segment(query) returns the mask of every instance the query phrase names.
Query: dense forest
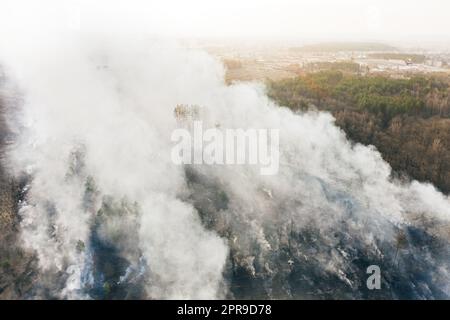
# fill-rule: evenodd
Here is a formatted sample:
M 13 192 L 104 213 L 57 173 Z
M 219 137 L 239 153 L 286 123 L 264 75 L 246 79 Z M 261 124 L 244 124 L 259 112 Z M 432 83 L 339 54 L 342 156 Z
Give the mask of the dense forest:
M 443 75 L 427 76 L 417 75 L 403 79 L 392 78 L 388 76 L 364 76 L 332 69 L 313 73 L 308 73 L 295 78 L 268 83 L 268 94 L 281 105 L 289 108 L 296 112 L 300 112 L 313 108 L 331 112 L 336 119 L 336 124 L 342 128 L 351 140 L 368 145 L 374 145 L 381 153 L 384 159 L 389 162 L 397 176 L 405 178 L 409 177 L 422 181 L 434 183 L 440 190 L 448 194 L 450 190 L 450 120 L 449 77 Z

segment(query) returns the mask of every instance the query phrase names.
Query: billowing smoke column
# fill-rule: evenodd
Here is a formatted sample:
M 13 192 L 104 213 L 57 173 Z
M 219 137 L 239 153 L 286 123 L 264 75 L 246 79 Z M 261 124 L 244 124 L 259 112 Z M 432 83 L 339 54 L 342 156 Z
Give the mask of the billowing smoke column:
M 62 297 L 77 297 L 91 277 L 85 275 L 92 255 L 92 245 L 94 241 L 113 242 L 122 255 L 137 266 L 141 256 L 146 260 L 149 277 L 148 296 L 159 298 L 211 298 L 218 297 L 227 250 L 226 241 L 203 227 L 193 206 L 178 197 L 186 188 L 182 167 L 173 165 L 170 158 L 171 132 L 176 125 L 172 110 L 178 101 L 192 101 L 212 105 L 225 88 L 221 84 L 221 66 L 205 55 L 142 42 L 96 43 L 69 42 L 59 41 L 55 47 L 45 46 L 35 48 L 34 54 L 24 58 L 16 71 L 18 84 L 23 90 L 25 100 L 19 119 L 20 133 L 11 154 L 11 164 L 19 171 L 24 170 L 31 179 L 26 201 L 20 209 L 24 245 L 36 250 L 42 270 L 48 274 L 65 273 L 65 278 L 58 294 Z
M 39 280 L 29 297 L 84 298 L 120 297 L 157 298 L 222 298 L 245 297 L 280 298 L 368 298 L 372 297 L 441 298 L 450 296 L 450 257 L 448 243 L 450 200 L 429 185 L 417 183 L 401 183 L 390 178 L 390 167 L 373 148 L 351 144 L 336 126 L 330 114 L 315 112 L 297 114 L 275 105 L 265 94 L 262 86 L 255 84 L 225 85 L 223 65 L 205 53 L 144 37 L 66 36 L 5 49 L 1 57 L 5 72 L 21 99 L 17 106 L 10 106 L 10 124 L 16 134 L 8 155 L 8 165 L 17 177 L 27 176 L 26 196 L 20 207 L 22 246 L 36 253 L 40 265 Z M 254 165 L 175 165 L 171 160 L 171 132 L 178 127 L 173 108 L 179 103 L 203 106 L 206 110 L 205 125 L 213 127 L 219 123 L 222 128 L 280 128 L 280 169 L 277 175 L 263 176 Z M 377 264 L 382 270 L 382 290 L 371 292 L 366 289 L 366 267 Z

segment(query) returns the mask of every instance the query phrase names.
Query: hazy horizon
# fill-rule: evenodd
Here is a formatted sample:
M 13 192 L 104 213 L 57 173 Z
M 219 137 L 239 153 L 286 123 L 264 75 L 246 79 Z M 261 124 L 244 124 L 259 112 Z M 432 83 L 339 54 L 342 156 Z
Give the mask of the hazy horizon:
M 265 40 L 294 42 L 299 41 L 370 41 L 400 43 L 411 45 L 431 45 L 450 46 L 450 20 L 447 15 L 450 10 L 450 3 L 443 0 L 424 1 L 420 0 L 405 1 L 369 0 L 344 0 L 339 2 L 330 0 L 303 1 L 285 0 L 278 1 L 268 0 L 258 0 L 217 2 L 203 0 L 181 1 L 173 0 L 163 1 L 98 1 L 92 2 L 84 0 L 59 1 L 47 0 L 36 3 L 26 0 L 6 1 L 1 4 L 0 23 L 3 32 L 10 30 L 41 32 L 52 29 L 82 32 L 144 32 L 156 36 L 166 37 L 210 39 L 212 38 Z

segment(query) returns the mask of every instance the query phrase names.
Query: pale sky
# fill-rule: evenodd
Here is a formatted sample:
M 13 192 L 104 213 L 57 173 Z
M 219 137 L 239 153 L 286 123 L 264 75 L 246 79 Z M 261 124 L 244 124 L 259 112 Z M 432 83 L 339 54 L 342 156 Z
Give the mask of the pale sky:
M 450 1 L 446 0 L 183 0 L 128 0 L 124 1 L 104 0 L 68 0 L 52 1 L 0 0 L 0 26 L 6 27 L 41 29 L 58 27 L 86 31 L 102 29 L 107 31 L 119 29 L 126 31 L 137 29 L 157 35 L 169 36 L 208 37 L 251 37 L 320 38 L 401 39 L 414 38 L 444 40 L 450 40 Z

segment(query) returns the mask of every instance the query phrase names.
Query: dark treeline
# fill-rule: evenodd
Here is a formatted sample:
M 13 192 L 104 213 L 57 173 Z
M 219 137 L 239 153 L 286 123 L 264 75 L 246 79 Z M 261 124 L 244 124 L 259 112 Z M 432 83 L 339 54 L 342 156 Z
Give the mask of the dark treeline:
M 398 53 L 374 53 L 367 55 L 371 57 L 369 58 L 391 60 L 389 59 L 410 61 L 413 63 L 424 63 L 426 59 L 425 55 L 418 54 Z
M 396 79 L 385 76 L 363 76 L 344 73 L 334 70 L 329 70 L 302 75 L 294 79 L 288 79 L 277 82 L 270 82 L 268 86 L 269 95 L 281 105 L 288 107 L 294 111 L 306 110 L 312 107 L 331 112 L 336 117 L 336 124 L 342 128 L 350 139 L 358 143 L 375 145 L 397 174 L 409 176 L 420 181 L 433 182 L 442 192 L 450 193 L 450 78 L 443 76 L 414 76 L 408 79 Z

